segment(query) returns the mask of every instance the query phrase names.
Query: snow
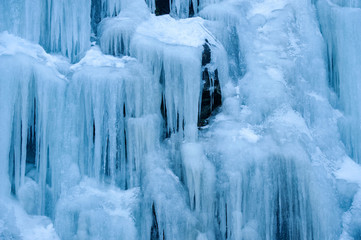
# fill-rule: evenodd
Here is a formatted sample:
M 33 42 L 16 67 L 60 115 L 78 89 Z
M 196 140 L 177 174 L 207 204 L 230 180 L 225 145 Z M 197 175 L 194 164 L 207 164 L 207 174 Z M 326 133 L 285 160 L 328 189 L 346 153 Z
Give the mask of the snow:
M 349 158 L 346 158 L 342 164 L 339 170 L 338 169 L 335 173 L 336 178 L 345 180 L 346 181 L 353 183 L 355 183 L 361 186 L 361 166 L 353 161 Z
M 206 38 L 211 44 L 215 44 L 214 38 L 210 32 L 205 28 L 203 19 L 198 17 L 187 19 L 183 19 L 177 20 L 167 15 L 157 17 L 153 16 L 147 21 L 141 24 L 136 30 L 137 34 L 154 39 L 166 44 L 178 45 L 194 47 L 199 47 L 203 45 Z
M 87 66 L 94 67 L 103 67 L 120 68 L 124 68 L 126 62 L 136 61 L 136 60 L 130 57 L 118 58 L 116 58 L 112 56 L 102 54 L 98 46 L 94 46 L 89 50 L 87 51 L 85 56 L 77 63 L 71 66 L 71 70 L 76 71 L 82 68 Z
M 42 216 L 28 216 L 25 212 L 14 199 L 1 197 L 0 202 L 0 239 L 19 239 L 30 240 L 35 239 L 54 240 L 58 240 L 60 239 L 54 228 L 52 223 L 50 219 L 46 217 Z

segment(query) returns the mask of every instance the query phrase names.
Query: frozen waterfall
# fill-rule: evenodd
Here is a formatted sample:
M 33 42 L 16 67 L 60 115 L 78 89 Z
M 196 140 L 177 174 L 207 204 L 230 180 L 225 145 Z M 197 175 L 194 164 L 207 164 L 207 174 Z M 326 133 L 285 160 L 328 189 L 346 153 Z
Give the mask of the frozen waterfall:
M 324 239 L 361 240 L 361 2 L 356 0 L 45 0 L 0 0 L 0 239 L 59 240 L 137 239 L 152 240 L 276 240 Z

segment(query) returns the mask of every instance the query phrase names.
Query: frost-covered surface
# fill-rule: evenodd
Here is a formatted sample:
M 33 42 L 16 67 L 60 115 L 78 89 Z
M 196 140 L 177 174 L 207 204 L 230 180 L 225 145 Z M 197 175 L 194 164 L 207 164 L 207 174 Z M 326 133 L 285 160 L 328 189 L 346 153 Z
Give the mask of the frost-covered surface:
M 219 239 L 360 239 L 361 229 L 360 103 L 360 2 L 353 0 L 264 0 L 260 1 L 232 0 L 170 1 L 169 15 L 158 16 L 159 1 L 127 0 L 9 0 L 0 3 L 0 239 L 180 239 L 214 240 Z M 219 90 L 222 106 L 214 110 L 207 95 Z M 201 125 L 201 114 L 204 103 L 213 111 Z

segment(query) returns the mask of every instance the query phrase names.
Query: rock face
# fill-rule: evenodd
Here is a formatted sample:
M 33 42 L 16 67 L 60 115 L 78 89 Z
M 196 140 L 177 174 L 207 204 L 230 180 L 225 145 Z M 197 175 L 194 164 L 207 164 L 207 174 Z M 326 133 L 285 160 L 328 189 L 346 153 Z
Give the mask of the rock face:
M 202 65 L 203 69 L 202 76 L 203 86 L 201 102 L 201 106 L 199 114 L 198 125 L 199 127 L 207 125 L 208 121 L 207 119 L 211 116 L 213 110 L 217 109 L 222 104 L 222 100 L 221 89 L 219 80 L 218 75 L 218 69 L 212 69 L 213 66 L 210 66 L 211 62 L 211 49 L 207 39 L 203 47 L 204 49 L 202 55 Z
M 156 7 L 155 13 L 157 16 L 161 15 L 168 14 L 170 13 L 170 9 L 169 0 L 157 0 L 155 1 Z

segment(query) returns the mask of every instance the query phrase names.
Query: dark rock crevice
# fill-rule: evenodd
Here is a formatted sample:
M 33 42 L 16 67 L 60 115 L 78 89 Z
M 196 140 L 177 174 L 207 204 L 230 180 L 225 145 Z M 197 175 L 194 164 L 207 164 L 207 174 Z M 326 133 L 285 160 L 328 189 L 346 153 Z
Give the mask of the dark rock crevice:
M 160 239 L 159 235 L 159 231 L 157 219 L 154 203 L 152 205 L 152 223 L 150 236 L 150 240 L 158 240 Z M 163 233 L 164 235 L 164 232 Z
M 160 15 L 169 14 L 170 12 L 170 7 L 169 0 L 155 0 L 155 2 L 156 8 L 155 13 L 158 17 Z
M 208 119 L 212 114 L 213 111 L 219 107 L 222 103 L 222 96 L 220 84 L 218 74 L 218 69 L 212 69 L 211 62 L 211 49 L 208 41 L 206 39 L 206 43 L 203 45 L 202 62 L 202 66 L 203 70 L 202 75 L 202 92 L 200 108 L 198 120 L 198 126 L 200 127 L 204 126 L 208 124 Z

